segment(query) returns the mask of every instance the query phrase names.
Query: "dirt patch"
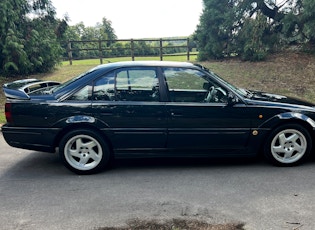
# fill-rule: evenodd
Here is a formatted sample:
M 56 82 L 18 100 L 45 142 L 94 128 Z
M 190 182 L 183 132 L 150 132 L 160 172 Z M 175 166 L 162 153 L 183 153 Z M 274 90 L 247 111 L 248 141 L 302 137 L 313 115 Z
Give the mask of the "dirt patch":
M 158 220 L 146 220 L 135 219 L 128 221 L 126 226 L 120 227 L 100 227 L 95 230 L 244 230 L 244 224 L 240 223 L 217 224 L 210 224 L 204 221 L 196 220 L 176 219 L 160 221 Z

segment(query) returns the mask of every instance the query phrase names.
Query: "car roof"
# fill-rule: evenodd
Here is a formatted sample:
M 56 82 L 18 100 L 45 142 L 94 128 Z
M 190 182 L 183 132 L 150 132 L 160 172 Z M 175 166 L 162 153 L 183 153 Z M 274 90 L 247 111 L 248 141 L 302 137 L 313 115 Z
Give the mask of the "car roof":
M 67 86 L 60 91 L 56 94 L 56 98 L 60 98 L 61 97 L 74 87 L 76 88 L 77 87 L 88 82 L 89 81 L 106 73 L 121 68 L 130 67 L 128 68 L 136 67 L 134 68 L 141 67 L 164 67 L 179 68 L 183 68 L 204 69 L 198 65 L 193 64 L 188 62 L 163 61 L 121 61 L 123 62 L 118 62 L 103 64 L 97 66 L 92 69 L 91 69 L 79 76 L 77 81 L 72 82 L 69 86 Z
M 106 68 L 111 69 L 123 67 L 134 67 L 145 66 L 164 67 L 196 67 L 194 64 L 187 62 L 166 61 L 165 61 L 124 61 L 120 62 L 110 63 L 98 65 L 95 69 L 102 69 Z

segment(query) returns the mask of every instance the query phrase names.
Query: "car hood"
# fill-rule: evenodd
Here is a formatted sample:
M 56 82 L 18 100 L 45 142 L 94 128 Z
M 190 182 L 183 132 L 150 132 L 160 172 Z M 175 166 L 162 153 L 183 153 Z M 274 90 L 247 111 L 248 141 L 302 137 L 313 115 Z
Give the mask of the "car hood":
M 258 101 L 266 101 L 271 102 L 288 104 L 297 105 L 314 107 L 315 105 L 315 104 L 299 99 L 282 95 L 274 94 L 264 92 L 254 91 L 250 91 L 254 94 L 253 95 L 251 98 L 251 100 Z

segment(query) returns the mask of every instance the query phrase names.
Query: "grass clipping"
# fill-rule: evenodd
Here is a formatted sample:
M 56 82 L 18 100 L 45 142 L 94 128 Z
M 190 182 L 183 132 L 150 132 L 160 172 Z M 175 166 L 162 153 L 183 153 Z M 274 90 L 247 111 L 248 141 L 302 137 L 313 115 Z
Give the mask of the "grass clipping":
M 175 219 L 163 221 L 153 220 L 145 220 L 135 219 L 127 222 L 127 226 L 123 227 L 101 227 L 96 230 L 198 230 L 243 230 L 244 224 L 238 223 L 232 224 L 234 223 L 222 224 L 211 224 L 198 220 L 193 220 Z

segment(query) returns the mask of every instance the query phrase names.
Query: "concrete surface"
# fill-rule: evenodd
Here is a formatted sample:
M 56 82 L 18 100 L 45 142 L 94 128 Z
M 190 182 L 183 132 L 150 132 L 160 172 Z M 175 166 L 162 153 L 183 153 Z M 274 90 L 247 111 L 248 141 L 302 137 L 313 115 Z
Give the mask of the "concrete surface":
M 259 160 L 255 161 L 215 161 L 210 159 L 204 160 L 132 160 L 117 161 L 113 169 L 96 175 L 84 176 L 78 176 L 64 168 L 57 154 L 53 154 L 17 149 L 8 146 L 0 133 L 0 229 L 95 229 L 99 227 L 123 225 L 132 218 L 158 219 L 169 218 L 192 218 L 206 220 L 213 223 L 236 222 L 243 222 L 248 230 L 287 229 L 297 229 L 302 230 L 315 229 L 315 163 L 311 161 L 299 167 L 281 168 L 269 165 Z

